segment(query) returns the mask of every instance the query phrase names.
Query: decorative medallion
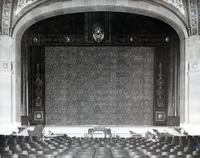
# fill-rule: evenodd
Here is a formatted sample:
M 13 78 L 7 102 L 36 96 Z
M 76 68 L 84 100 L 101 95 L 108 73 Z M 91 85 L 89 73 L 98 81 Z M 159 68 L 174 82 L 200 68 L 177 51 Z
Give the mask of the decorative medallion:
M 9 62 L 1 61 L 0 62 L 0 71 L 10 71 L 11 70 L 11 66 L 10 66 Z
M 34 111 L 34 121 L 44 121 L 44 112 L 42 111 Z
M 94 27 L 92 34 L 93 34 L 93 39 L 98 43 L 102 42 L 102 39 L 103 41 L 105 34 L 104 36 L 104 31 L 102 27 L 101 26 L 98 26 Z
M 156 121 L 165 121 L 165 112 L 161 111 L 156 111 Z

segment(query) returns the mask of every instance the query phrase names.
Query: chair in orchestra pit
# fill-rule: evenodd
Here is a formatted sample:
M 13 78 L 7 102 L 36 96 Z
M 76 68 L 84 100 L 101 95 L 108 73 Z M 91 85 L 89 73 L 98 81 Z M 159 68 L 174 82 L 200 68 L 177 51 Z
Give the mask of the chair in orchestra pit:
M 167 137 L 172 136 L 167 132 L 160 132 L 156 129 L 153 129 L 154 134 L 155 133 L 158 140 L 162 137 Z
M 28 131 L 28 135 L 31 137 L 36 137 L 41 138 L 43 135 L 42 130 L 43 132 L 44 126 L 41 124 L 40 124 L 36 126 L 33 131 L 29 130 Z
M 142 137 L 142 135 L 134 132 L 130 130 L 129 129 L 129 133 L 131 134 L 131 137 Z

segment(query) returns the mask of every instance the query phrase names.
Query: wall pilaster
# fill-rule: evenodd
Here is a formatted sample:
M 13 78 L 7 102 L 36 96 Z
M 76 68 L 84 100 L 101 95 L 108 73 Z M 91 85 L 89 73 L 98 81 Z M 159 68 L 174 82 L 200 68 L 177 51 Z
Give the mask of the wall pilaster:
M 14 56 L 13 41 L 11 37 L 7 36 L 1 36 L 0 39 L 0 99 L 0 125 L 4 127 L 2 130 L 9 130 L 9 129 L 5 127 L 11 127 L 10 125 L 15 124 L 16 120 L 15 116 L 16 112 L 15 99 L 15 75 L 13 67 L 14 67 Z
M 191 36 L 186 39 L 186 70 L 185 74 L 186 82 L 185 81 L 186 86 L 184 87 L 186 87 L 185 91 L 186 91 L 185 107 L 186 115 L 186 123 L 189 125 L 200 125 L 200 36 L 196 35 L 197 36 Z

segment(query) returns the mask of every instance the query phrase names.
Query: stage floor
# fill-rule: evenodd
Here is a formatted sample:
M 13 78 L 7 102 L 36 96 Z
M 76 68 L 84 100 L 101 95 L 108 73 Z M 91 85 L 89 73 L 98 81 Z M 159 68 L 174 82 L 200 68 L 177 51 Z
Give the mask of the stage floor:
M 174 129 L 176 128 L 180 128 L 185 131 L 190 135 L 199 135 L 200 131 L 200 127 L 198 123 L 193 125 L 182 125 L 179 127 L 174 127 L 170 126 L 166 127 L 152 126 L 113 126 L 115 125 L 109 126 L 97 126 L 93 125 L 77 126 L 52 126 L 54 125 L 49 126 L 45 126 L 43 132 L 46 137 L 50 134 L 66 134 L 73 137 L 73 136 L 80 137 L 85 137 L 88 133 L 88 129 L 98 127 L 103 127 L 111 129 L 111 132 L 113 136 L 127 137 L 131 137 L 130 131 L 131 131 L 137 134 L 144 136 L 147 131 L 153 133 L 153 129 L 157 129 L 160 132 L 166 133 L 167 132 L 172 135 L 181 135 Z M 23 127 L 19 124 L 0 124 L 0 134 L 8 135 L 14 133 L 18 135 L 22 135 L 27 136 L 28 134 L 27 130 L 33 130 L 35 126 L 25 126 L 23 131 L 19 133 L 19 128 Z
M 146 133 L 149 132 L 156 134 L 155 133 L 153 130 L 153 129 L 157 129 L 159 132 L 164 133 L 168 133 L 172 135 L 182 135 L 173 128 L 175 127 L 164 127 L 146 126 L 45 126 L 43 132 L 45 136 L 56 135 L 62 134 L 66 134 L 71 137 L 87 137 L 88 135 L 88 129 L 100 127 L 101 128 L 111 129 L 112 136 L 115 137 L 117 136 L 122 137 L 130 137 L 133 135 L 129 132 L 131 131 L 135 133 L 137 135 L 145 136 Z M 19 135 L 28 135 L 27 130 L 33 130 L 34 128 L 34 126 L 28 126 L 26 129 L 19 133 Z M 103 135 L 100 131 L 98 132 L 97 132 L 95 136 L 98 137 L 103 137 Z

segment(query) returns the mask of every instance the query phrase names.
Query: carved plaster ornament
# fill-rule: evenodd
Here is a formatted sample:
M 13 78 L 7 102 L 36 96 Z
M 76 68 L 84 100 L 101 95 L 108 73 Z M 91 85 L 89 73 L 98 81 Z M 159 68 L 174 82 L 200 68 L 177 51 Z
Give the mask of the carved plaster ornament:
M 98 26 L 94 27 L 92 35 L 93 35 L 93 39 L 98 43 L 102 42 L 102 41 L 104 38 L 104 31 L 102 27 L 101 26 Z

